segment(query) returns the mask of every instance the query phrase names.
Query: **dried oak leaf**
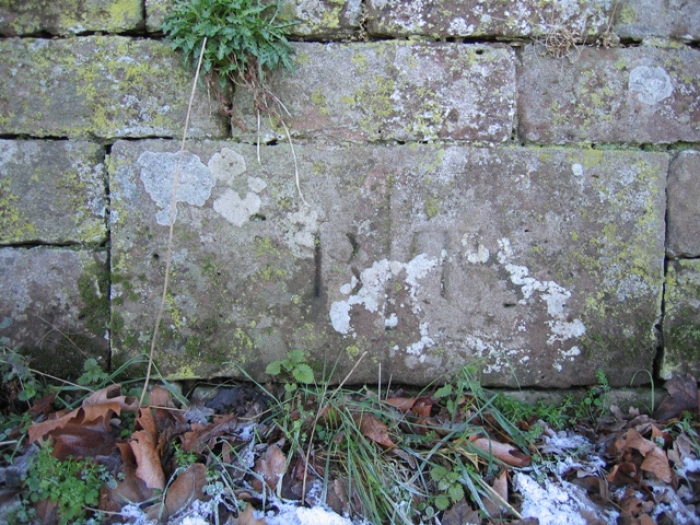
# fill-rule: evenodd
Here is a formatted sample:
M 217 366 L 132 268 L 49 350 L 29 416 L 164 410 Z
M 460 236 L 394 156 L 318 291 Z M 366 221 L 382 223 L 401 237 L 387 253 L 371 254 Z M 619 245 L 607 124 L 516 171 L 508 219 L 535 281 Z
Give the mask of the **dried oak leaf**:
M 523 453 L 513 446 L 488 439 L 488 438 L 472 436 L 470 440 L 473 444 L 485 452 L 489 453 L 507 465 L 517 467 L 527 467 L 531 462 L 531 457 Z
M 204 501 L 206 496 L 203 490 L 207 483 L 207 469 L 205 465 L 201 463 L 196 463 L 191 465 L 183 472 L 179 474 L 173 483 L 169 485 L 165 499 L 162 521 L 167 522 L 169 518 L 178 512 L 186 508 L 195 500 Z
M 624 455 L 627 449 L 637 450 L 644 458 L 640 466 L 641 470 L 651 473 L 657 478 L 667 483 L 671 483 L 672 479 L 672 475 L 668 459 L 665 452 L 651 440 L 646 439 L 634 429 L 630 429 L 626 434 L 624 439 L 618 440 L 615 445 L 621 455 Z
M 165 486 L 165 478 L 160 457 L 158 450 L 158 438 L 154 420 L 149 408 L 145 408 L 140 410 L 137 423 L 142 429 L 133 433 L 129 441 L 129 444 L 138 465 L 136 472 L 137 477 L 144 481 L 147 487 L 156 489 L 163 490 Z
M 397 446 L 389 437 L 387 425 L 369 413 L 365 413 L 357 418 L 361 418 L 360 423 L 360 431 L 362 435 L 375 442 L 388 448 L 396 448 Z
M 260 475 L 271 490 L 275 491 L 280 480 L 285 474 L 287 465 L 285 455 L 277 445 L 270 445 L 261 458 L 259 458 L 255 465 L 255 472 Z
M 674 418 L 686 411 L 695 411 L 700 410 L 700 399 L 698 392 L 696 379 L 690 374 L 687 374 L 683 377 L 676 377 L 666 382 L 664 386 L 669 394 L 662 402 L 658 409 L 654 413 L 654 418 L 658 420 L 666 420 Z
M 91 394 L 84 400 L 81 407 L 70 411 L 58 411 L 53 418 L 30 426 L 28 430 L 29 442 L 31 443 L 48 435 L 53 435 L 59 432 L 75 432 L 76 428 L 89 429 L 99 433 L 108 434 L 111 429 L 111 420 L 114 415 L 119 415 L 122 410 L 136 410 L 138 406 L 138 400 L 119 395 L 120 391 L 120 385 L 112 385 Z

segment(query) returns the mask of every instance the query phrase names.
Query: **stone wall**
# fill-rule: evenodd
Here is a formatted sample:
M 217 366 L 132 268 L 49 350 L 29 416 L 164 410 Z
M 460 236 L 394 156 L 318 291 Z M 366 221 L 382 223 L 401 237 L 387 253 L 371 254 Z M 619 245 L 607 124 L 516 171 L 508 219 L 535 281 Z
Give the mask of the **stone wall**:
M 477 363 L 486 385 L 556 387 L 594 384 L 596 369 L 603 369 L 614 386 L 626 386 L 641 369 L 663 378 L 700 369 L 700 10 L 696 2 L 635 0 L 499 1 L 285 0 L 281 15 L 301 22 L 293 27 L 296 70 L 272 75 L 270 84 L 286 109 L 285 123 L 252 111 L 251 94 L 240 88 L 233 94 L 234 126 L 219 110 L 215 97 L 203 88 L 197 92 L 178 191 L 172 276 L 156 364 L 171 379 L 241 375 L 240 367 L 261 380 L 266 364 L 300 347 L 312 365 L 343 377 L 363 350 L 370 352 L 353 377 L 355 381 L 425 384 L 468 363 Z M 36 358 L 36 367 L 68 375 L 88 355 L 114 366 L 147 351 L 162 290 L 172 190 L 192 76 L 158 32 L 171 0 L 11 0 L 0 4 L 0 207 L 0 334 Z

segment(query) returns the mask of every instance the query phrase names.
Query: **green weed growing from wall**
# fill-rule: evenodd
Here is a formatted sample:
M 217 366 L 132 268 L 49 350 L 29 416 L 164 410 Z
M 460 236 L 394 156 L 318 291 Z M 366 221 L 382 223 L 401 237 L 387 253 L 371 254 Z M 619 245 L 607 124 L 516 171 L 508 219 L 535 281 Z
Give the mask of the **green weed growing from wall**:
M 281 66 L 293 71 L 292 53 L 293 49 L 286 37 L 290 23 L 276 23 L 279 1 L 262 3 L 258 0 L 175 0 L 175 7 L 164 23 L 162 29 L 171 42 L 173 49 L 183 51 L 187 60 L 192 58 L 196 61 L 203 42 L 207 38 L 202 64 L 203 73 L 211 80 L 216 80 L 223 89 L 229 82 L 251 86 L 258 92 L 265 89 L 265 73 Z

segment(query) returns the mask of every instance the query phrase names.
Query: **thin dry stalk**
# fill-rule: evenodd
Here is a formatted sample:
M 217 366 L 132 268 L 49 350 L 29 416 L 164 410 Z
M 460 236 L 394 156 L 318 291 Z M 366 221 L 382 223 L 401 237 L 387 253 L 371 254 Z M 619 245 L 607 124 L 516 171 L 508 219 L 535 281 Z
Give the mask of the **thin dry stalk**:
M 157 342 L 157 338 L 165 307 L 167 296 L 170 274 L 172 258 L 172 251 L 178 187 L 181 170 L 184 154 L 191 112 L 192 107 L 206 44 L 208 39 L 205 37 L 202 43 L 200 54 L 192 86 L 184 127 L 183 134 L 173 186 L 170 213 L 169 230 L 163 291 L 160 305 L 157 314 L 150 349 L 146 376 L 143 388 L 138 405 L 142 406 L 148 389 L 153 363 L 153 359 Z

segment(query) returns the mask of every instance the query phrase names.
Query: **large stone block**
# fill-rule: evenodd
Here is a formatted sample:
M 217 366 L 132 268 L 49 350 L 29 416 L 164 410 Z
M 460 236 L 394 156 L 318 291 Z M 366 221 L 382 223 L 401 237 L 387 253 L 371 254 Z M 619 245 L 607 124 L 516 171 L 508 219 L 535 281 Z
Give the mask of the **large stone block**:
M 45 33 L 56 35 L 66 35 L 93 32 L 119 33 L 141 29 L 144 25 L 142 5 L 143 0 L 5 0 L 0 5 L 0 34 L 8 36 L 35 35 Z
M 182 135 L 193 75 L 191 71 L 183 69 L 182 58 L 161 42 L 120 37 L 83 37 L 62 40 L 28 39 L 11 39 L 0 41 L 0 54 L 4 57 L 0 64 L 0 134 L 25 134 L 36 137 L 95 137 L 104 138 L 127 137 L 177 137 Z M 195 99 L 189 133 L 189 137 L 222 137 L 227 135 L 227 122 L 218 115 L 217 102 L 210 100 L 204 90 L 199 90 Z
M 660 376 L 664 379 L 669 379 L 675 376 L 690 373 L 696 377 L 700 376 L 700 260 L 675 260 L 668 263 L 665 291 L 665 312 L 663 324 L 664 340 L 664 352 L 660 372 Z
M 289 349 L 302 348 L 317 369 L 338 363 L 337 374 L 342 378 L 362 350 L 371 352 L 351 378 L 357 382 L 376 381 L 380 362 L 384 380 L 421 384 L 470 362 L 480 365 L 485 385 L 569 386 L 594 383 L 596 368 L 603 369 L 613 385 L 627 385 L 636 370 L 652 367 L 657 343 L 654 328 L 660 316 L 663 275 L 666 154 L 517 148 L 484 149 L 453 146 L 295 145 L 301 188 L 307 205 L 297 193 L 293 158 L 287 145 L 261 146 L 259 164 L 254 146 L 227 142 L 191 141 L 187 145 L 179 187 L 172 276 L 157 363 L 171 377 L 239 376 L 239 365 L 261 380 L 267 363 L 283 358 Z M 162 289 L 172 185 L 178 155 L 175 141 L 119 141 L 111 149 L 113 352 L 118 361 L 147 349 Z
M 106 226 L 104 148 L 94 143 L 76 141 L 0 140 L 0 244 L 41 243 L 51 244 L 100 243 L 105 242 L 107 235 Z
M 0 336 L 9 337 L 12 346 L 32 357 L 32 367 L 62 378 L 74 378 L 82 373 L 82 365 L 86 358 L 93 357 L 108 367 L 109 350 L 107 337 L 109 310 L 108 298 L 109 280 L 105 253 L 43 247 L 30 249 L 0 248 L 0 321 L 10 326 L 0 331 Z
M 670 38 L 686 41 L 695 41 L 700 40 L 700 6 L 697 2 L 682 0 L 619 0 L 617 8 L 616 23 L 613 30 L 622 38 L 626 38 L 645 41 L 652 41 L 657 38 L 665 39 Z
M 700 151 L 682 151 L 672 162 L 670 167 L 667 193 L 668 197 L 667 254 L 672 257 L 700 257 Z
M 361 0 L 282 0 L 280 9 L 277 13 L 275 20 L 282 23 L 293 22 L 289 29 L 290 37 L 312 37 L 316 38 L 327 37 L 333 38 L 346 37 L 358 30 L 360 25 L 361 5 Z M 163 23 L 173 4 L 173 0 L 146 0 L 147 25 L 149 32 L 160 32 Z M 274 14 L 274 9 L 269 12 Z
M 700 51 L 691 48 L 661 49 L 646 47 L 615 49 L 580 48 L 568 59 L 557 59 L 541 55 L 536 46 L 527 46 L 518 70 L 518 115 L 521 136 L 526 140 L 541 143 L 599 142 L 604 143 L 668 143 L 700 140 Z
M 445 139 L 501 143 L 511 136 L 514 116 L 515 70 L 514 53 L 510 48 L 497 45 L 411 44 L 403 42 L 363 44 L 296 44 L 296 70 L 292 75 L 286 72 L 275 75 L 271 80 L 272 90 L 281 100 L 285 108 L 275 108 L 283 116 L 293 137 L 331 138 L 356 141 L 367 140 L 396 140 L 405 141 Z M 257 139 L 258 122 L 250 91 L 237 90 L 235 98 L 234 136 L 253 141 Z M 285 132 L 278 120 L 262 115 L 259 135 L 264 142 L 285 139 Z
M 367 0 L 367 29 L 370 34 L 395 36 L 422 35 L 433 37 L 497 37 L 506 38 L 529 37 L 543 37 L 554 34 L 565 34 L 578 40 L 587 36 L 600 35 L 608 30 L 612 12 L 610 2 L 603 0 L 578 0 L 563 2 L 556 0 L 535 1 L 511 0 L 440 0 L 429 2 L 418 0 Z

